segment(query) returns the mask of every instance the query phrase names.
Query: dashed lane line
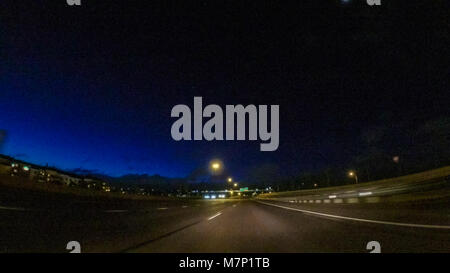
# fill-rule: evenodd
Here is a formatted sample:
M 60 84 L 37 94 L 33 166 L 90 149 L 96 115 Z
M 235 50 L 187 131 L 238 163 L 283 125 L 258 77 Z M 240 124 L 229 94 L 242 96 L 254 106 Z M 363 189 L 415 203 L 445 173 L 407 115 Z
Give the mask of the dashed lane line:
M 221 215 L 223 213 L 220 212 L 208 218 L 208 222 L 209 221 Z

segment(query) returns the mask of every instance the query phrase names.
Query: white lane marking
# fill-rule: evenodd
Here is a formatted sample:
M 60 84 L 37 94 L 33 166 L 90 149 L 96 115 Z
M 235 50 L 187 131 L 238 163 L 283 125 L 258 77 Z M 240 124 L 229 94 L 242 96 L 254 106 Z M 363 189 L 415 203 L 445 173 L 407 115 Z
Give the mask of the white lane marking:
M 386 221 L 372 220 L 357 218 L 348 217 L 329 214 L 321 213 L 305 210 L 287 207 L 259 201 L 256 202 L 267 205 L 281 208 L 289 210 L 297 211 L 310 214 L 323 216 L 327 217 L 354 221 L 381 224 L 399 226 L 412 227 L 423 228 L 446 229 L 450 229 L 450 226 L 440 225 L 436 225 L 414 224 L 408 223 L 394 222 Z
M 167 210 L 169 208 L 165 207 L 160 207 L 162 208 L 157 208 L 157 210 Z
M 183 208 L 185 208 L 189 207 L 185 205 L 183 206 L 181 207 Z
M 208 218 L 208 222 L 209 221 L 221 215 L 223 213 L 220 212 Z
M 21 211 L 25 211 L 28 209 L 16 207 L 10 207 L 0 206 L 0 209 L 7 210 L 12 210 Z
M 372 194 L 372 192 L 361 192 L 357 195 L 362 196 L 367 196 Z
M 236 204 L 235 204 L 231 207 L 236 207 Z
M 105 212 L 110 213 L 119 213 L 126 212 L 129 210 L 105 210 Z

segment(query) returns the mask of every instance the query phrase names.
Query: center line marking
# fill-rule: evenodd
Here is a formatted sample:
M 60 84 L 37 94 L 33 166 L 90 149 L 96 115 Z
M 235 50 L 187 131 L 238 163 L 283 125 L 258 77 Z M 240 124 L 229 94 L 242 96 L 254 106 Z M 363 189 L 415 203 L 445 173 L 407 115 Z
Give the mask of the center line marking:
M 209 221 L 221 215 L 223 213 L 220 212 L 208 218 L 208 222 Z
M 185 205 L 183 206 L 181 207 L 183 208 L 185 208 L 189 207 Z
M 259 203 L 271 206 L 282 208 L 288 210 L 298 211 L 301 212 L 309 214 L 318 215 L 327 217 L 354 221 L 371 223 L 398 226 L 412 227 L 423 228 L 446 229 L 450 229 L 450 226 L 440 225 L 431 225 L 419 224 L 415 224 L 396 222 L 385 221 L 373 220 L 364 219 L 348 217 L 329 214 L 321 213 L 305 210 L 288 207 L 278 205 L 264 202 L 260 201 L 256 201 Z
M 7 210 L 14 210 L 21 211 L 25 211 L 28 209 L 16 207 L 8 207 L 0 206 L 0 209 Z
M 165 207 L 160 207 L 162 208 L 157 208 L 157 210 L 167 210 L 169 208 Z

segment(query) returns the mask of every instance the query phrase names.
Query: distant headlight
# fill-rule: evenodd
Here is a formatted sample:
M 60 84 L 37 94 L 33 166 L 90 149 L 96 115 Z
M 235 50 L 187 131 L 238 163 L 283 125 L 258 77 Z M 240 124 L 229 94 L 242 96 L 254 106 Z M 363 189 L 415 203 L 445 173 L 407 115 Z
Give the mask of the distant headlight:
M 211 195 L 211 199 L 215 199 L 216 197 L 216 195 Z
M 210 199 L 210 196 L 209 195 L 205 195 L 204 198 L 206 199 Z

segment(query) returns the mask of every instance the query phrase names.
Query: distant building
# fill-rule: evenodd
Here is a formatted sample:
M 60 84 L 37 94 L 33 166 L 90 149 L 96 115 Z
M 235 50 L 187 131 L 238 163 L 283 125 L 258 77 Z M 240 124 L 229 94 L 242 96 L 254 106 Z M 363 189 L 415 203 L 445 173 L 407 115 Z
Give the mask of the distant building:
M 38 183 L 49 183 L 59 185 L 79 187 L 110 192 L 111 190 L 107 183 L 95 177 L 87 176 L 83 176 L 59 170 L 55 168 L 39 166 L 18 160 L 4 155 L 0 155 L 0 175 L 16 177 L 24 177 L 31 181 Z

